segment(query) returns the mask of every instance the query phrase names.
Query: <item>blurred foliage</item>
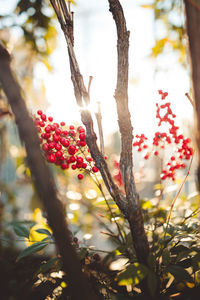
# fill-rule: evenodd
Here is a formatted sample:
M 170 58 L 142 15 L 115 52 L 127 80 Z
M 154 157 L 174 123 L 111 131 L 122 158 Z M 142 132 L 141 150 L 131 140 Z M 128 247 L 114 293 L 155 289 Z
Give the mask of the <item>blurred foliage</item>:
M 155 43 L 152 48 L 151 57 L 155 58 L 165 53 L 172 51 L 177 53 L 178 61 L 180 63 L 186 67 L 186 46 L 187 40 L 185 24 L 184 8 L 184 4 L 182 0 L 154 0 L 151 4 L 145 5 L 140 5 L 144 8 L 153 10 L 155 22 Z
M 199 193 L 188 195 L 183 194 L 178 198 L 169 223 L 166 222 L 173 196 L 169 191 L 173 190 L 171 186 L 165 187 L 159 183 L 154 186 L 156 196 L 151 199 L 141 199 L 146 231 L 150 242 L 151 252 L 148 258 L 148 265 L 144 266 L 137 261 L 127 221 L 121 215 L 116 205 L 106 193 L 104 196 L 89 176 L 84 183 L 72 184 L 74 175 L 71 174 L 67 192 L 62 198 L 66 205 L 68 218 L 71 223 L 72 241 L 82 265 L 84 272 L 93 278 L 93 284 L 98 288 L 104 299 L 136 299 L 140 296 L 140 283 L 146 277 L 151 295 L 157 299 L 169 299 L 176 294 L 184 298 L 187 294 L 187 299 L 195 299 L 195 295 L 198 295 L 200 283 L 200 266 L 199 221 L 198 217 L 199 211 Z M 34 222 L 31 227 L 28 223 L 14 223 L 13 228 L 16 234 L 24 240 L 28 246 L 16 257 L 19 262 L 27 257 L 38 252 L 44 255 L 43 250 L 49 258 L 44 261 L 35 272 L 35 283 L 41 280 L 39 285 L 42 289 L 44 282 L 57 275 L 62 279 L 59 284 L 55 283 L 53 291 L 59 287 L 59 294 L 52 299 L 57 299 L 58 295 L 67 295 L 67 283 L 63 272 L 60 256 L 55 254 L 55 250 L 48 252 L 48 247 L 55 243 L 51 232 L 44 217 L 38 208 L 31 217 Z M 58 175 L 58 184 L 63 185 L 61 173 L 61 182 Z M 34 240 L 31 238 L 35 231 Z M 190 208 L 188 211 L 188 203 Z

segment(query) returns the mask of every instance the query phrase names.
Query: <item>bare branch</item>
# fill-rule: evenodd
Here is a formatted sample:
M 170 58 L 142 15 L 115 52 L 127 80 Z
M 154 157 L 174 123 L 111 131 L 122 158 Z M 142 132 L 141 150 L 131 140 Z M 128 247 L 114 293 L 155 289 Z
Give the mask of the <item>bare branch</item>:
M 66 274 L 67 280 L 69 284 L 70 298 L 74 300 L 87 299 L 93 300 L 99 299 L 95 294 L 92 289 L 81 270 L 81 266 L 76 254 L 75 250 L 72 245 L 71 235 L 68 229 L 64 213 L 64 208 L 58 198 L 55 184 L 52 175 L 43 158 L 40 148 L 38 136 L 34 123 L 27 110 L 24 99 L 22 98 L 19 86 L 15 79 L 10 67 L 10 55 L 0 42 L 0 81 L 9 103 L 14 114 L 20 135 L 25 144 L 28 161 L 36 189 L 47 212 L 48 222 L 53 232 L 54 237 L 63 261 L 63 268 Z
M 79 69 L 78 62 L 77 62 L 73 46 L 69 37 L 68 24 L 63 23 L 62 15 L 57 8 L 59 3 L 62 0 L 50 0 L 52 4 L 54 9 L 56 9 L 56 13 L 65 37 L 68 47 L 69 61 L 70 59 L 71 76 L 74 87 L 75 96 L 76 98 L 77 104 L 83 107 L 82 98 L 86 104 L 86 108 L 81 110 L 81 115 L 82 121 L 86 128 L 86 141 L 88 146 L 90 150 L 91 155 L 95 161 L 96 166 L 99 168 L 107 189 L 111 196 L 116 202 L 116 203 L 126 217 L 128 213 L 128 209 L 125 197 L 121 193 L 119 189 L 114 182 L 107 165 L 105 160 L 97 145 L 97 139 L 96 134 L 94 131 L 93 122 L 92 118 L 91 113 L 87 110 L 87 104 L 89 104 L 90 100 L 88 92 L 85 87 L 84 81 Z
M 193 107 L 194 107 L 194 102 L 190 95 L 187 93 L 185 93 L 185 95 L 188 99 Z
M 101 108 L 99 100 L 97 104 L 98 106 L 97 110 L 98 108 L 98 110 L 96 114 L 95 113 L 96 117 L 98 126 L 99 133 L 100 145 L 101 152 L 103 156 L 104 154 L 104 143 L 103 132 L 102 123 L 102 119 Z
M 137 207 L 139 204 L 132 170 L 133 166 L 132 155 L 132 143 L 133 137 L 132 130 L 131 118 L 128 106 L 128 74 L 129 62 L 128 58 L 129 46 L 129 31 L 127 31 L 125 18 L 120 2 L 117 0 L 108 0 L 110 4 L 110 10 L 113 16 L 114 20 L 116 24 L 118 39 L 117 43 L 118 57 L 118 67 L 117 84 L 115 92 L 115 96 L 117 107 L 118 119 L 119 127 L 121 135 L 121 145 L 120 164 L 120 168 L 125 187 L 126 195 L 129 201 L 129 206 L 132 202 L 132 205 Z
M 91 85 L 93 78 L 93 76 L 89 76 L 88 90 L 88 94 L 90 95 L 90 91 Z
M 132 235 L 133 242 L 137 255 L 139 261 L 145 264 L 150 251 L 148 242 L 144 227 L 143 218 L 138 195 L 136 189 L 133 173 L 132 143 L 133 137 L 131 119 L 128 103 L 128 80 L 129 58 L 128 56 L 129 52 L 129 36 L 130 34 L 126 27 L 126 22 L 121 4 L 120 4 L 119 0 L 108 0 L 110 6 L 110 10 L 113 16 L 116 25 L 118 38 L 117 42 L 118 62 L 117 84 L 115 92 L 115 96 L 118 116 L 118 122 L 121 135 L 120 169 L 124 183 L 128 208 L 128 219 Z M 147 286 L 145 283 L 143 288 L 147 293 Z

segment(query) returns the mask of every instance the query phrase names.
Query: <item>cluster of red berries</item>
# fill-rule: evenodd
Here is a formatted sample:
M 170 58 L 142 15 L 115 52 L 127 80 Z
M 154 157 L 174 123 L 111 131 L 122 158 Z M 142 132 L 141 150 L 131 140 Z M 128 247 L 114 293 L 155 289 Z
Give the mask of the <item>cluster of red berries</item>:
M 61 122 L 60 125 L 57 123 L 53 123 L 53 117 L 47 117 L 41 110 L 36 111 L 38 116 L 34 116 L 34 121 L 36 126 L 39 133 L 39 140 L 45 156 L 48 162 L 60 166 L 63 170 L 67 169 L 71 166 L 72 171 L 76 169 L 89 172 L 96 173 L 100 170 L 95 166 L 92 158 L 89 154 L 89 150 L 87 147 L 85 139 L 86 139 L 85 129 L 81 126 L 75 129 L 75 126 L 71 125 L 68 128 L 65 124 L 65 122 Z M 78 173 L 77 177 L 80 181 L 84 177 L 82 173 Z
M 161 177 L 162 181 L 168 178 L 175 180 L 175 171 L 178 169 L 183 169 L 187 166 L 181 161 L 185 160 L 189 160 L 193 154 L 193 148 L 189 145 L 191 141 L 189 138 L 184 138 L 183 134 L 178 134 L 179 127 L 176 125 L 174 120 L 176 116 L 172 111 L 170 102 L 165 102 L 164 104 L 160 104 L 156 103 L 156 117 L 158 120 L 158 126 L 160 127 L 163 123 L 168 126 L 167 131 L 163 132 L 157 131 L 154 135 L 151 147 L 145 143 L 147 139 L 144 134 L 136 135 L 136 140 L 133 144 L 134 147 L 138 146 L 137 150 L 140 152 L 144 149 L 148 149 L 146 155 L 145 153 L 144 159 L 148 159 L 152 153 L 156 156 L 159 156 L 159 150 L 165 149 L 166 145 L 172 144 L 175 145 L 175 155 L 171 156 L 168 162 L 166 162 L 166 168 L 162 170 Z M 161 100 L 166 100 L 168 93 L 161 90 L 157 91 L 161 97 Z

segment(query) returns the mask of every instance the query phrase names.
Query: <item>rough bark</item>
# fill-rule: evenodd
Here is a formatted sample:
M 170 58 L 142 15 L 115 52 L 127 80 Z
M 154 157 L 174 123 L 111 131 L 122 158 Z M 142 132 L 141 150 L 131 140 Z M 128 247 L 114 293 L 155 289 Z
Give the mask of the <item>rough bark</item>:
M 191 60 L 193 87 L 196 117 L 196 137 L 198 153 L 199 159 L 198 174 L 197 173 L 199 187 L 200 189 L 200 0 L 185 0 L 185 6 L 187 26 L 187 31 L 189 40 L 189 44 Z
M 121 135 L 121 143 L 120 166 L 126 194 L 126 198 L 128 202 L 129 212 L 128 217 L 134 245 L 138 258 L 141 263 L 145 263 L 149 253 L 149 246 L 146 234 L 144 228 L 143 218 L 139 201 L 139 197 L 137 193 L 133 173 L 133 162 L 132 151 L 133 131 L 128 103 L 128 88 L 129 52 L 129 36 L 130 34 L 126 27 L 126 23 L 122 7 L 118 0 L 108 0 L 110 5 L 110 10 L 113 16 L 116 25 L 118 41 L 117 40 L 118 63 L 117 85 L 116 87 L 115 96 L 117 108 L 119 128 Z
M 20 88 L 10 67 L 10 55 L 0 42 L 0 81 L 16 120 L 20 136 L 25 145 L 27 157 L 35 187 L 46 210 L 48 222 L 53 232 L 56 244 L 63 261 L 63 268 L 66 273 L 67 280 L 70 292 L 70 299 L 77 300 L 84 299 L 88 299 L 92 300 L 99 299 L 94 293 L 88 281 L 85 277 L 81 270 L 81 266 L 71 242 L 71 236 L 67 226 L 64 212 L 64 208 L 58 198 L 56 187 L 51 173 L 43 158 L 40 148 L 37 132 L 33 121 L 28 112 L 23 98 L 20 91 Z

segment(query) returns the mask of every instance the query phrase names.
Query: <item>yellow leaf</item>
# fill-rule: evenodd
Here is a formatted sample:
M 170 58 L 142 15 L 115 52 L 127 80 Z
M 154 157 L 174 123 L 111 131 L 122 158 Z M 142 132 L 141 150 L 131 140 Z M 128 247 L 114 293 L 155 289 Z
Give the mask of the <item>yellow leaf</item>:
M 49 227 L 49 226 L 42 224 L 44 225 L 38 224 L 37 224 L 33 226 L 30 231 L 29 236 L 29 241 L 27 242 L 28 246 L 29 246 L 37 242 L 39 242 L 43 240 L 44 238 L 48 237 L 48 235 L 39 233 L 35 230 L 42 229 L 46 229 L 51 232 L 52 232 L 50 228 Z
M 147 5 L 149 4 L 145 5 L 145 4 L 140 6 L 143 8 L 148 9 L 153 9 L 155 7 L 153 6 L 155 5 L 151 4 Z
M 192 288 L 194 288 L 195 284 L 194 283 L 186 282 L 187 287 Z

